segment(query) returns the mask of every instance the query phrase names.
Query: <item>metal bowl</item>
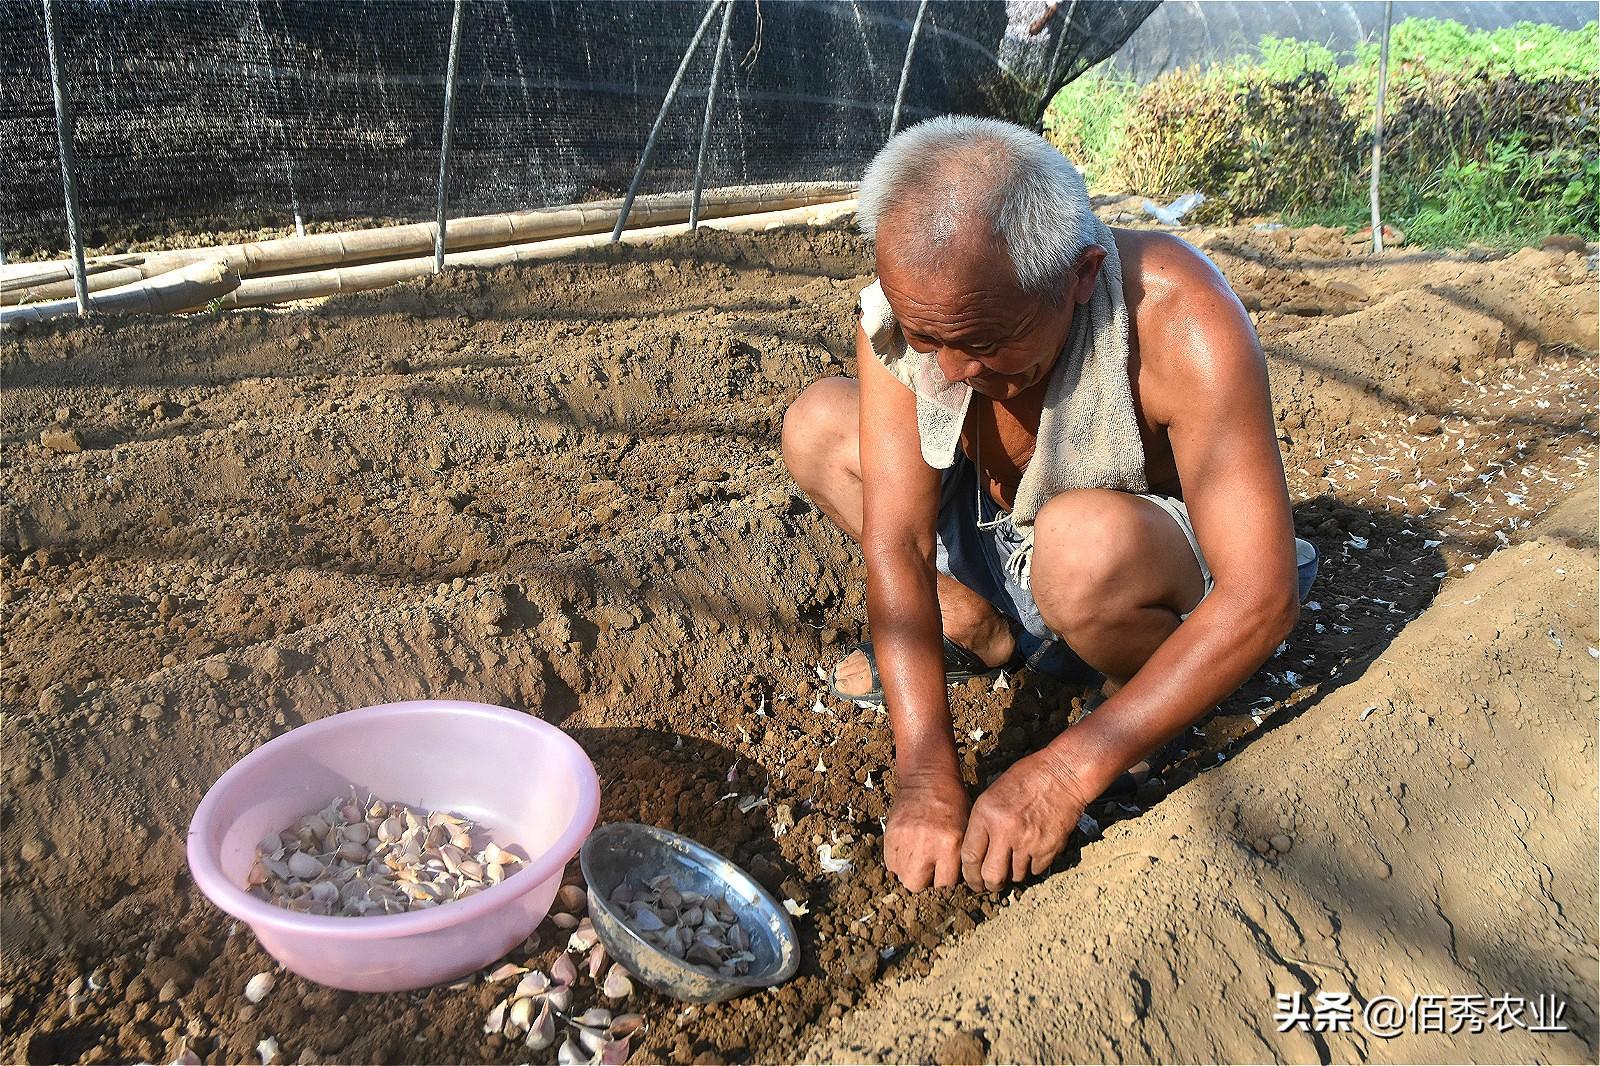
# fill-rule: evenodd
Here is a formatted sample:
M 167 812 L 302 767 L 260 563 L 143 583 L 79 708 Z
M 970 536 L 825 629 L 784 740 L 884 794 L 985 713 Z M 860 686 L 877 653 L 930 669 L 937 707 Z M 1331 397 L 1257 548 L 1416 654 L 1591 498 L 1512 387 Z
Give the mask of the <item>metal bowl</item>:
M 680 834 L 637 823 L 611 823 L 594 830 L 580 851 L 581 869 L 588 887 L 588 914 L 607 952 L 636 977 L 655 990 L 685 1002 L 717 1002 L 788 980 L 799 967 L 798 939 L 788 915 L 773 896 L 750 875 L 723 856 Z M 671 875 L 680 888 L 725 897 L 748 936 L 755 959 L 747 975 L 731 978 L 670 955 L 649 944 L 627 924 L 626 917 L 608 898 L 628 875 L 645 881 L 663 874 Z

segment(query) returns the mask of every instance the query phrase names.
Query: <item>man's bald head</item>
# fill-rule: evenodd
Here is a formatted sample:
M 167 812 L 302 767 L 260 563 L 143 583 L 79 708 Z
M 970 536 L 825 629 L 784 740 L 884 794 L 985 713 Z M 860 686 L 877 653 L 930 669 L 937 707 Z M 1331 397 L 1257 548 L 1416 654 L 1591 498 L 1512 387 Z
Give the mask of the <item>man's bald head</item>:
M 931 270 L 952 256 L 994 256 L 1009 262 L 1019 288 L 1028 293 L 1058 299 L 1076 257 L 1095 240 L 1092 214 L 1084 181 L 1076 169 L 1042 137 L 1011 123 L 963 116 L 942 116 L 916 125 L 891 139 L 868 167 L 859 189 L 858 226 L 878 244 L 879 252 L 912 269 Z

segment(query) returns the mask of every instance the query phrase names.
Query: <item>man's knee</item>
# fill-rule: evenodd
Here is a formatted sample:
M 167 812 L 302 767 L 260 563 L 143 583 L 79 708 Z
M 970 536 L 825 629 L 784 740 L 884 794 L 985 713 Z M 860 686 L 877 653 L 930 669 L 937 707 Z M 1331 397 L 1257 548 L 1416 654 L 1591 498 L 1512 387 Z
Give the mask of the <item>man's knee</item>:
M 857 390 L 855 381 L 842 377 L 825 377 L 814 382 L 803 390 L 784 413 L 781 435 L 782 456 L 791 474 L 804 489 L 835 451 L 854 441 L 857 431 Z
M 1122 609 L 1129 585 L 1129 568 L 1135 564 L 1132 545 L 1138 540 L 1131 525 L 1140 521 L 1136 500 L 1124 493 L 1100 489 L 1083 489 L 1057 494 L 1041 508 L 1035 522 L 1034 555 L 1031 567 L 1033 593 L 1044 622 L 1063 638 L 1097 624 Z

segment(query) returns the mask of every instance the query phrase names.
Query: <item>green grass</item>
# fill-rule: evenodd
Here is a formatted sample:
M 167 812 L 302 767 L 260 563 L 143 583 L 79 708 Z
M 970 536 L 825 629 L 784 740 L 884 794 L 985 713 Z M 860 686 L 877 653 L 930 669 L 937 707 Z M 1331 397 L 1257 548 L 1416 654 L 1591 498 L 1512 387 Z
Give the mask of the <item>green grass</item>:
M 1432 79 L 1464 79 L 1515 76 L 1529 81 L 1593 77 L 1600 69 L 1600 22 L 1571 31 L 1547 24 L 1524 22 L 1493 30 L 1476 30 L 1448 19 L 1408 18 L 1392 26 L 1390 52 L 1391 89 L 1406 89 Z M 1261 74 L 1277 80 L 1288 80 L 1308 72 L 1327 73 L 1343 89 L 1373 84 L 1379 64 L 1379 43 L 1375 40 L 1358 45 L 1352 52 L 1336 52 L 1318 43 L 1265 36 L 1258 41 L 1259 58 L 1241 57 L 1227 65 L 1238 75 Z
M 1546 24 L 1524 22 L 1494 30 L 1473 30 L 1449 19 L 1406 19 L 1391 28 L 1390 68 L 1403 86 L 1411 76 L 1441 74 L 1462 77 L 1495 77 L 1512 76 L 1533 80 L 1594 77 L 1600 70 L 1600 24 L 1592 22 L 1573 32 Z M 1379 45 L 1375 41 L 1358 47 L 1355 60 L 1348 68 L 1352 77 L 1362 80 L 1375 76 L 1379 61 Z
M 1554 233 L 1574 233 L 1594 240 L 1600 224 L 1600 159 L 1565 153 L 1532 154 L 1520 141 L 1512 140 L 1489 146 L 1482 159 L 1457 156 L 1425 180 L 1404 179 L 1381 188 L 1381 205 L 1385 221 L 1402 229 L 1409 244 L 1427 247 L 1457 247 L 1471 243 L 1508 247 L 1532 244 Z M 1348 183 L 1335 190 L 1325 205 L 1286 214 L 1286 221 L 1294 225 L 1366 226 L 1371 220 L 1367 186 Z
M 1393 27 L 1382 194 L 1385 220 L 1404 229 L 1410 244 L 1527 244 L 1557 232 L 1600 238 L 1600 36 L 1595 22 L 1573 32 L 1531 22 L 1486 32 L 1446 20 L 1406 19 Z M 1201 221 L 1224 221 L 1241 215 L 1278 212 L 1297 224 L 1366 225 L 1373 88 L 1378 60 L 1375 42 L 1339 54 L 1317 43 L 1266 37 L 1256 57 L 1243 57 L 1202 70 L 1176 71 L 1142 87 L 1103 70 L 1092 71 L 1059 92 L 1044 114 L 1045 135 L 1081 167 L 1094 188 L 1170 197 L 1197 186 L 1209 196 Z
M 1051 101 L 1045 112 L 1043 123 L 1047 136 L 1083 169 L 1092 183 L 1106 176 L 1095 172 L 1105 161 L 1113 159 L 1119 150 L 1123 119 L 1132 101 L 1138 94 L 1138 86 L 1130 80 L 1091 71 L 1065 86 Z

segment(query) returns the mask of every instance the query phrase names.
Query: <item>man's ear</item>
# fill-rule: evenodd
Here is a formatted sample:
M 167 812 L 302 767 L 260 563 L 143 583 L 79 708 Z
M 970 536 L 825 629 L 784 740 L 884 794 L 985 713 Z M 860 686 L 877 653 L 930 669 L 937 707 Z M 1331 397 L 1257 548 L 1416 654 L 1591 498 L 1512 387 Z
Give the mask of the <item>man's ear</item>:
M 1106 256 L 1106 250 L 1098 245 L 1089 245 L 1080 254 L 1074 266 L 1075 279 L 1071 291 L 1071 298 L 1075 304 L 1085 304 L 1091 300 L 1099 273 Z

